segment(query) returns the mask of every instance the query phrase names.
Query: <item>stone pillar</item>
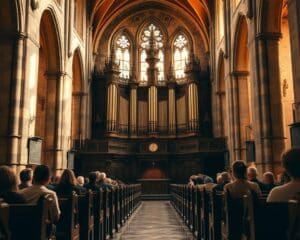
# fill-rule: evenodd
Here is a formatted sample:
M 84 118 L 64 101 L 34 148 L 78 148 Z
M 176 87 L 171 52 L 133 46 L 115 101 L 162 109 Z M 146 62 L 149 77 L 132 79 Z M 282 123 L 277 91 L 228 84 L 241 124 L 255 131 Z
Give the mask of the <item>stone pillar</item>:
M 300 73 L 299 69 L 300 65 L 300 1 L 298 0 L 289 0 L 288 3 L 288 15 L 290 34 L 291 49 L 292 63 L 293 78 L 294 88 L 294 123 L 299 123 L 300 121 Z
M 269 170 L 275 170 L 281 166 L 280 161 L 281 155 L 285 148 L 285 144 L 283 120 L 282 108 L 280 75 L 279 60 L 279 43 L 280 33 L 265 33 L 257 36 L 258 48 L 259 52 L 258 55 L 260 67 L 259 75 L 260 83 L 260 87 L 259 92 L 261 100 L 258 107 L 259 107 L 261 114 L 261 124 L 260 129 L 255 129 L 260 132 L 260 139 L 255 139 L 261 143 L 259 143 L 260 147 L 257 161 L 257 165 L 264 171 Z
M 138 84 L 135 82 L 131 82 L 130 85 L 130 135 L 133 136 L 137 136 L 137 90 Z
M 176 103 L 175 88 L 176 82 L 169 82 L 168 85 L 168 129 L 170 135 L 175 135 L 176 133 Z
M 23 61 L 24 47 L 23 49 L 24 41 L 24 37 L 21 33 L 17 36 L 16 47 L 16 53 L 13 72 L 14 73 L 11 85 L 12 89 L 11 93 L 12 93 L 10 102 L 11 102 L 10 120 L 8 134 L 9 143 L 8 160 L 7 164 L 16 165 L 18 164 L 19 141 L 21 137 L 20 135 L 19 128 L 21 101 L 22 77 L 22 69 Z
M 156 133 L 157 131 L 157 122 L 158 124 L 157 117 L 157 104 L 158 106 L 157 97 L 157 90 L 156 86 L 150 86 L 148 89 L 148 125 L 149 133 Z
M 57 106 L 56 113 L 55 135 L 54 154 L 54 165 L 55 171 L 63 170 L 64 166 L 63 159 L 64 159 L 63 154 L 62 140 L 63 136 L 62 132 L 63 124 L 62 125 L 63 116 L 62 118 L 63 112 L 64 92 L 63 93 L 65 78 L 68 77 L 66 73 L 62 72 L 61 72 L 57 74 L 57 80 L 56 78 L 57 84 L 57 97 L 56 102 Z

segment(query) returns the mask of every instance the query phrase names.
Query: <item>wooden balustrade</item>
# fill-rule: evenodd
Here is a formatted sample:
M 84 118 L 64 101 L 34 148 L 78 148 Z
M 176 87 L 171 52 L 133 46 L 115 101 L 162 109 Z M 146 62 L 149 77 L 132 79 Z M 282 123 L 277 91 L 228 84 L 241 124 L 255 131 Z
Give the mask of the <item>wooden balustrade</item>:
M 217 191 L 215 184 L 209 183 L 210 184 L 199 185 L 192 187 L 185 185 L 171 184 L 170 188 L 171 192 L 171 203 L 184 221 L 194 234 L 197 240 L 239 240 L 243 239 L 252 240 L 263 240 L 267 239 L 278 240 L 296 240 L 300 239 L 300 205 L 299 201 L 295 200 L 288 203 L 266 203 L 265 198 L 258 199 L 254 194 L 238 199 L 233 199 L 228 193 Z

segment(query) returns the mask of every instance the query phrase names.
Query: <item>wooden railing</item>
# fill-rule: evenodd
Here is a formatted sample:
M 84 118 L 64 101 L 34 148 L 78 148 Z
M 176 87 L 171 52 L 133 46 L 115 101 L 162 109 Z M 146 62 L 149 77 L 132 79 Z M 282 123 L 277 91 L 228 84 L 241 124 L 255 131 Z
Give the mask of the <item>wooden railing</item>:
M 0 204 L 0 240 L 22 240 L 26 239 L 35 240 L 57 239 L 72 240 L 80 239 L 81 240 L 103 240 L 109 238 L 113 238 L 115 232 L 118 232 L 120 228 L 126 221 L 138 206 L 140 202 L 141 188 L 140 184 L 126 185 L 115 188 L 111 190 L 101 190 L 94 192 L 89 191 L 84 195 L 76 195 L 75 193 L 70 196 L 58 197 L 61 211 L 60 219 L 57 223 L 51 222 L 49 215 L 49 209 L 51 205 L 51 200 L 42 197 L 36 205 L 20 204 Z
M 197 240 L 239 240 L 243 239 L 252 240 L 264 240 L 268 239 L 277 240 L 295 240 L 300 239 L 300 203 L 296 200 L 285 203 L 267 203 L 265 198 L 257 198 L 254 194 L 250 195 L 246 195 L 242 198 L 238 199 L 231 198 L 227 192 L 220 192 L 215 190 L 215 184 L 210 184 L 200 185 L 193 187 L 189 187 L 186 185 L 178 185 L 174 184 L 170 186 L 172 198 L 171 202 L 183 220 L 194 234 Z

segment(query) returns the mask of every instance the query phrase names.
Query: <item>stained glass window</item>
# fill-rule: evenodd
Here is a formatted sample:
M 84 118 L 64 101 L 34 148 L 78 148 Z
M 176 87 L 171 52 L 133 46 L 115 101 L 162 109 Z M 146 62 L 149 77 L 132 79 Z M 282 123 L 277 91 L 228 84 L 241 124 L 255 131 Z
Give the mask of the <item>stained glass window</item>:
M 185 67 L 187 62 L 188 64 L 189 57 L 188 42 L 187 38 L 183 34 L 179 34 L 176 38 L 174 42 L 174 64 L 175 78 L 177 79 L 184 78 L 185 76 Z
M 116 46 L 115 59 L 117 64 L 119 64 L 120 77 L 122 78 L 129 79 L 130 75 L 130 43 L 128 39 L 125 35 L 121 35 L 121 36 L 117 38 L 116 42 Z
M 140 61 L 140 81 L 145 82 L 148 80 L 147 72 L 148 64 L 146 61 L 147 56 L 146 51 L 147 48 L 149 48 L 149 39 L 150 41 L 151 32 L 153 32 L 154 37 L 155 45 L 159 50 L 158 54 L 159 60 L 157 64 L 157 66 L 159 71 L 158 78 L 159 81 L 163 81 L 165 77 L 164 76 L 164 62 L 163 41 L 163 36 L 159 28 L 154 25 L 155 24 L 150 24 L 144 31 L 141 38 L 141 42 Z

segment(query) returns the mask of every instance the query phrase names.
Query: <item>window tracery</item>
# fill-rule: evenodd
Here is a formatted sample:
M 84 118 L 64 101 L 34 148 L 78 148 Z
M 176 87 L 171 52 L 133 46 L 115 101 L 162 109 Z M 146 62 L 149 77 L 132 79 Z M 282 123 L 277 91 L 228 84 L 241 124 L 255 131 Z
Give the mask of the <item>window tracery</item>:
M 174 61 L 174 66 L 175 78 L 177 79 L 184 78 L 185 76 L 185 67 L 189 60 L 188 40 L 186 36 L 183 34 L 179 34 L 176 38 L 174 42 L 174 51 L 173 55 Z
M 120 77 L 125 79 L 129 79 L 130 75 L 130 42 L 128 38 L 124 35 L 122 35 L 116 39 L 116 44 L 115 59 L 117 64 L 119 64 Z
M 163 46 L 164 48 L 163 40 L 163 36 L 160 29 L 152 23 L 151 24 L 147 26 L 145 30 L 144 30 L 141 38 L 141 42 L 140 47 L 141 45 L 140 58 L 140 81 L 143 82 L 147 82 L 148 78 L 147 73 L 148 64 L 146 61 L 147 56 L 146 51 L 147 48 L 149 48 L 149 44 L 151 33 L 152 32 L 153 32 L 155 44 L 156 48 L 159 50 L 158 53 L 159 62 L 157 63 L 158 73 L 158 79 L 159 81 L 163 81 L 165 79 L 164 74 L 164 55 Z

